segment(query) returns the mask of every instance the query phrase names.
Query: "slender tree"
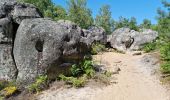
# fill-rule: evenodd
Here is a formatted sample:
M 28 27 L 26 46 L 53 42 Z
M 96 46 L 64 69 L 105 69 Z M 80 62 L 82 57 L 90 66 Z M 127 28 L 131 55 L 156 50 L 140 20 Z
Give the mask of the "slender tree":
M 142 23 L 141 25 L 140 23 L 140 28 L 143 28 L 150 29 L 152 25 L 151 21 L 147 19 L 144 19 Z
M 99 15 L 96 16 L 95 22 L 97 26 L 101 26 L 102 27 L 106 30 L 107 34 L 110 34 L 114 29 L 114 21 L 111 16 L 110 6 L 108 5 L 104 5 L 100 8 Z
M 86 29 L 87 28 L 92 25 L 93 25 L 93 19 L 91 10 L 88 8 L 87 7 L 87 1 L 85 0 L 69 0 L 67 1 L 68 7 L 68 18 L 72 21 L 76 23 L 81 27 Z

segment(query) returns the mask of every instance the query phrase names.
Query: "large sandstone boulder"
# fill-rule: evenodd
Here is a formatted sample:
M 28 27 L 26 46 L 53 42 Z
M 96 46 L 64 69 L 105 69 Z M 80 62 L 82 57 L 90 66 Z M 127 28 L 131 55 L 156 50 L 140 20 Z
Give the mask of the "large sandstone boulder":
M 16 79 L 17 71 L 13 58 L 12 49 L 13 44 L 14 34 L 12 23 L 10 19 L 6 18 L 2 18 L 1 20 L 0 18 L 0 80 L 4 79 L 5 80 L 11 81 L 15 79 Z
M 24 82 L 27 84 L 33 81 L 37 76 L 47 74 L 51 77 L 53 73 L 54 77 L 55 76 L 62 73 L 63 69 L 65 72 L 70 66 L 71 65 L 82 59 L 85 53 L 85 44 L 84 44 L 80 42 L 81 36 L 81 28 L 79 27 L 75 24 L 69 21 L 60 21 L 56 23 L 56 22 L 49 20 L 51 19 L 45 19 L 39 18 L 37 19 L 27 19 L 22 21 L 17 32 L 15 41 L 14 46 L 14 51 L 13 51 L 16 64 L 18 71 L 18 75 L 17 80 L 20 81 Z
M 83 34 L 82 41 L 84 41 L 87 45 L 91 46 L 93 44 L 91 43 L 97 42 L 102 44 L 106 44 L 107 42 L 107 36 L 105 30 L 101 27 L 93 26 L 88 29 L 87 30 L 83 29 Z
M 20 24 L 23 19 L 34 18 L 39 18 L 43 17 L 39 10 L 37 9 L 34 5 L 25 3 L 19 3 L 14 0 L 7 0 L 6 2 L 2 2 L 0 5 L 0 18 L 7 17 L 12 17 L 13 21 L 16 23 Z
M 39 11 L 35 6 L 30 4 L 21 3 L 15 2 L 18 0 L 0 0 L 0 80 L 6 80 L 11 81 L 16 79 L 17 77 L 18 70 L 15 64 L 14 58 L 13 55 L 13 48 L 16 31 L 17 31 L 18 27 L 22 20 L 27 19 L 34 18 L 38 18 L 42 17 L 42 15 Z
M 12 45 L 10 45 L 0 44 L 0 80 L 4 80 L 11 81 L 16 79 L 17 75 L 17 68 L 16 68 L 11 52 L 12 54 L 11 50 L 12 52 Z
M 153 31 L 149 29 L 144 29 L 140 31 L 142 32 L 136 32 L 138 31 L 131 30 L 128 28 L 121 28 L 116 30 L 111 34 L 113 35 L 109 36 L 108 35 L 109 39 L 106 41 L 110 42 L 111 46 L 112 47 L 120 51 L 126 52 L 127 51 L 138 50 L 142 48 L 143 44 L 147 43 L 152 42 L 158 37 L 158 33 L 155 31 Z

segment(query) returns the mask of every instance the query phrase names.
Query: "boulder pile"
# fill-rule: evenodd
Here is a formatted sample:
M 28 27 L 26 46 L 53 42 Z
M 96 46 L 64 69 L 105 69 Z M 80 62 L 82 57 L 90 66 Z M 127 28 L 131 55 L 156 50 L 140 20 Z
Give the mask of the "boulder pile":
M 34 5 L 25 3 L 19 3 L 14 0 L 0 0 L 0 80 L 5 80 L 10 81 L 15 80 L 21 83 L 25 86 L 35 81 L 36 77 L 42 75 L 48 75 L 50 79 L 56 78 L 57 75 L 62 74 L 68 74 L 71 66 L 83 60 L 84 56 L 89 52 L 93 43 L 99 43 L 105 45 L 109 43 L 111 47 L 121 51 L 132 50 L 137 50 L 141 48 L 142 44 L 150 42 L 156 39 L 158 35 L 158 33 L 154 31 L 150 30 L 144 30 L 141 32 L 133 31 L 127 28 L 122 28 L 114 31 L 112 35 L 107 36 L 105 30 L 101 27 L 93 26 L 88 29 L 82 29 L 77 25 L 73 22 L 66 20 L 53 21 L 52 19 L 43 18 L 43 16 L 40 12 Z

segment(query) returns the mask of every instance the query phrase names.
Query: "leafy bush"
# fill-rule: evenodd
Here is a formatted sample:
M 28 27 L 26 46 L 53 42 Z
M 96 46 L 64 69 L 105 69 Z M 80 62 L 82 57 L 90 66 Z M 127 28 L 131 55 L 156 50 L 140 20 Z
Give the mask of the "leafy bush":
M 48 84 L 47 79 L 48 79 L 47 76 L 39 76 L 39 78 L 38 76 L 35 82 L 36 83 L 31 84 L 28 88 L 29 91 L 32 92 L 36 92 L 36 93 L 41 91 L 46 87 L 47 87 Z
M 72 65 L 71 71 L 72 75 L 73 76 L 67 76 L 61 75 L 59 76 L 59 80 L 65 81 L 67 84 L 70 84 L 75 87 L 83 87 L 85 85 L 86 81 L 88 78 L 92 78 L 95 74 L 95 71 L 93 67 L 93 62 L 90 60 L 85 59 L 85 60 L 81 62 L 78 64 L 76 64 Z
M 85 85 L 86 81 L 86 77 L 82 77 L 78 78 L 74 77 L 67 77 L 63 75 L 61 75 L 59 76 L 60 80 L 64 81 L 68 84 L 70 84 L 74 86 L 75 87 L 83 87 Z
M 165 43 L 167 44 L 163 44 L 160 49 L 161 58 L 166 61 L 170 61 L 170 43 Z
M 144 44 L 144 46 L 142 50 L 143 50 L 147 53 L 152 51 L 156 49 L 156 44 L 157 43 L 154 42 L 150 43 Z
M 89 77 L 93 77 L 93 76 L 95 73 L 93 66 L 93 62 L 90 60 L 86 60 L 82 61 L 80 64 L 76 65 L 73 65 L 71 69 L 72 75 L 75 77 L 85 74 Z
M 93 43 L 92 45 L 92 49 L 91 53 L 94 55 L 99 53 L 100 52 L 104 51 L 105 50 L 105 46 L 99 43 Z
M 161 64 L 161 72 L 164 73 L 170 73 L 170 60 L 169 62 L 165 62 Z
M 18 91 L 17 87 L 13 86 L 8 86 L 10 87 L 7 87 L 2 90 L 1 91 L 1 95 L 5 97 L 7 97 L 12 95 Z

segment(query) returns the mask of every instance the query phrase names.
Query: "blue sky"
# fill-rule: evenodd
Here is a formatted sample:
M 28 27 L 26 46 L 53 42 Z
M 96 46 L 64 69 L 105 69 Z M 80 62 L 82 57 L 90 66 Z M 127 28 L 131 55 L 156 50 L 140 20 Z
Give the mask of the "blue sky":
M 99 9 L 100 7 L 105 4 L 109 4 L 111 7 L 112 15 L 113 19 L 118 20 L 119 17 L 122 16 L 127 18 L 134 17 L 137 19 L 138 24 L 139 24 L 146 18 L 151 20 L 154 25 L 157 22 L 155 17 L 157 14 L 156 10 L 157 10 L 158 7 L 162 7 L 161 0 L 86 0 L 88 1 L 88 5 L 87 6 L 92 10 L 94 18 L 95 17 L 97 13 L 98 15 Z M 60 5 L 61 5 L 67 9 L 66 0 L 52 0 L 55 4 Z

